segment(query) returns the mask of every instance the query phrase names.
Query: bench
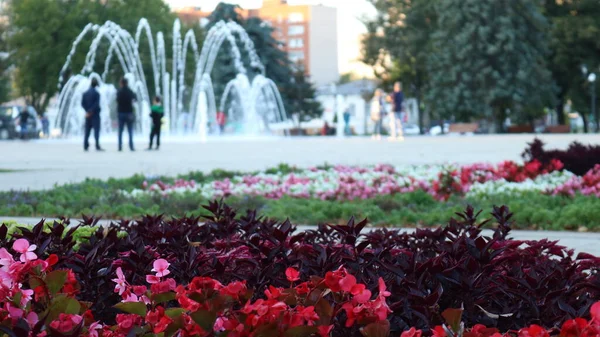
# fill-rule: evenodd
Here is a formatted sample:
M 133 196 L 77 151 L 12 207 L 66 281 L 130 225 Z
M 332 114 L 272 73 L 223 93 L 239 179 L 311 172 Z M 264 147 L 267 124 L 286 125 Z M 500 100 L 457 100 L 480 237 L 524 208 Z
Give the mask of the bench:
M 534 130 L 533 126 L 529 125 L 515 125 L 507 127 L 507 131 L 509 133 L 532 133 L 535 131 Z
M 548 126 L 545 128 L 545 132 L 550 133 L 570 133 L 570 127 L 566 125 L 550 125 L 552 126 Z
M 478 124 L 476 123 L 456 123 L 454 124 L 450 124 L 449 127 L 448 133 L 460 133 L 458 134 L 472 133 L 476 132 L 478 128 Z

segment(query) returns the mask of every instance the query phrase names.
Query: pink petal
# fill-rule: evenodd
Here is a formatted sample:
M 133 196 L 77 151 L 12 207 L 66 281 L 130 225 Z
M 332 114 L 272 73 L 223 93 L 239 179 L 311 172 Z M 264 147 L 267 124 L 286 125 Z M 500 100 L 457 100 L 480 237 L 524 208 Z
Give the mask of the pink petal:
M 154 260 L 152 272 L 162 272 L 166 270 L 167 270 L 170 265 L 166 260 L 162 259 L 159 259 L 155 261 Z
M 154 275 L 147 275 L 146 278 L 146 282 L 151 284 L 155 284 L 160 282 L 160 278 Z
M 28 241 L 25 239 L 18 239 L 13 243 L 13 247 L 12 247 L 16 252 L 23 253 L 27 252 L 27 251 L 29 247 L 30 246 Z
M 39 319 L 37 314 L 35 312 L 31 312 L 27 315 L 26 320 L 29 324 L 31 327 L 38 323 Z

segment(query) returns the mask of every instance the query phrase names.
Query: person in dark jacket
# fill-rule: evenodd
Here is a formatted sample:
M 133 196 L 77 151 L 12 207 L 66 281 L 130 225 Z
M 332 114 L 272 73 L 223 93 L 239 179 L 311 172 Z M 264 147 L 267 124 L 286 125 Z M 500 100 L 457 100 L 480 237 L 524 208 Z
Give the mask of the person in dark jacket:
M 26 140 L 28 137 L 27 132 L 28 134 L 28 122 L 30 115 L 27 106 L 21 110 L 19 114 L 19 122 L 21 135 L 21 139 Z
M 129 138 L 129 146 L 131 151 L 135 151 L 133 143 L 133 126 L 135 118 L 134 119 L 133 103 L 136 99 L 136 96 L 133 91 L 129 88 L 127 78 L 122 78 L 120 82 L 121 86 L 117 93 L 117 101 L 118 123 L 119 127 L 118 132 L 118 147 L 119 151 L 122 151 L 122 136 L 125 125 L 127 127 Z
M 98 84 L 97 79 L 92 79 L 90 88 L 83 94 L 81 105 L 86 113 L 85 118 L 84 150 L 88 152 L 89 146 L 89 137 L 93 128 L 94 132 L 94 137 L 97 151 L 104 151 L 99 144 L 100 122 L 100 114 L 101 110 L 100 105 L 100 95 L 97 90 Z
M 396 82 L 394 85 L 394 91 L 392 95 L 393 107 L 394 107 L 393 114 L 391 114 L 390 119 L 391 124 L 390 127 L 391 139 L 403 140 L 403 128 L 402 124 L 403 110 L 404 95 L 402 90 L 402 86 L 400 82 Z
M 158 150 L 160 146 L 160 139 L 162 119 L 164 115 L 164 109 L 161 103 L 161 99 L 157 96 L 154 100 L 154 103 L 151 108 L 151 118 L 153 122 L 150 137 L 150 142 L 148 150 L 152 150 L 153 142 L 155 135 L 157 139 L 156 146 L 156 150 Z

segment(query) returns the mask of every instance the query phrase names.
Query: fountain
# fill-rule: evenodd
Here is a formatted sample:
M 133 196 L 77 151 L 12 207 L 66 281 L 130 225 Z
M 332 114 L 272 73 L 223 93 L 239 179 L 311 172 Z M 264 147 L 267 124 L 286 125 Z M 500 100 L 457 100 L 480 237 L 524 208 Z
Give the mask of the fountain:
M 116 88 L 106 80 L 115 56 L 121 70 L 138 99 L 135 105 L 136 115 L 136 131 L 145 134 L 149 133 L 150 123 L 149 112 L 151 99 L 148 87 L 150 80 L 154 86 L 154 92 L 161 96 L 167 121 L 167 129 L 170 134 L 180 134 L 184 131 L 181 121 L 185 120 L 189 131 L 204 141 L 212 134 L 217 133 L 216 113 L 218 108 L 225 112 L 228 104 L 235 107 L 236 119 L 244 125 L 240 134 L 251 136 L 269 133 L 269 124 L 285 122 L 287 117 L 279 92 L 274 82 L 265 76 L 265 69 L 254 49 L 254 44 L 244 29 L 235 22 L 218 22 L 209 31 L 200 51 L 194 33 L 191 29 L 182 38 L 180 21 L 176 20 L 173 25 L 172 72 L 167 72 L 167 57 L 163 32 L 156 33 L 156 44 L 148 21 L 141 18 L 134 36 L 110 20 L 102 25 L 88 24 L 77 37 L 62 69 L 59 84 L 58 112 L 55 123 L 66 137 L 78 135 L 83 131 L 84 113 L 80 103 L 82 94 L 88 89 L 92 78 L 96 78 L 100 82 L 102 132 L 111 132 L 114 127 L 110 104 L 115 100 Z M 211 75 L 219 50 L 225 42 L 229 44 L 237 75 L 227 83 L 218 106 Z M 94 36 L 85 58 L 85 63 L 81 71 L 64 82 L 63 75 L 69 70 L 79 45 L 88 34 Z M 194 76 L 188 110 L 186 113 L 184 94 L 187 88 L 185 81 L 188 52 L 192 53 L 194 61 Z M 144 34 L 148 43 L 152 73 L 149 81 L 146 77 L 140 55 L 140 42 Z M 109 44 L 102 74 L 95 72 L 96 56 L 105 39 Z M 243 61 L 242 52 L 249 57 L 250 73 Z

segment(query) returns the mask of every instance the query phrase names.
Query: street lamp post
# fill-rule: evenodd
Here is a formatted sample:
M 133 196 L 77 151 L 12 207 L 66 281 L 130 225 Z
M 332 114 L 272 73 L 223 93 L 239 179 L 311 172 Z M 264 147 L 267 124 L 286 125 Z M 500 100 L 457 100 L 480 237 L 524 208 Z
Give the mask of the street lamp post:
M 600 132 L 600 121 L 596 108 L 596 91 L 595 87 L 596 75 L 595 73 L 590 73 L 587 79 L 590 83 L 591 93 L 591 113 L 594 117 L 596 126 L 596 133 Z

